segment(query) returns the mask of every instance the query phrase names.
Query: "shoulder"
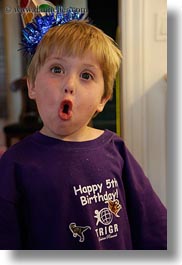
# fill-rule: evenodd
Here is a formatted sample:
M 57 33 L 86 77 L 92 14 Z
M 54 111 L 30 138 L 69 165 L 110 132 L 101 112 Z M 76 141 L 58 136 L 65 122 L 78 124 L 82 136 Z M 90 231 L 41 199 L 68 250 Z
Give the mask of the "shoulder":
M 125 154 L 127 153 L 127 149 L 124 142 L 122 138 L 114 132 L 107 129 L 106 129 L 102 135 L 98 138 L 98 146 L 100 145 L 104 151 L 111 155 L 116 159 L 122 159 L 122 162 L 125 158 Z
M 87 128 L 87 132 L 84 136 L 86 139 L 83 140 L 96 140 L 101 137 L 102 138 L 107 138 L 109 140 L 110 138 L 110 140 L 118 142 L 123 143 L 123 141 L 121 137 L 114 132 L 110 130 L 107 129 L 103 130 L 91 127 L 89 127 Z
M 105 137 L 108 139 L 108 143 L 112 144 L 112 145 L 117 147 L 118 148 L 122 150 L 122 149 L 126 147 L 124 141 L 121 137 L 122 136 L 120 136 L 114 132 L 106 129 L 104 132 Z
M 7 160 L 11 160 L 19 157 L 24 157 L 29 150 L 29 148 L 33 143 L 33 135 L 31 135 L 24 138 L 24 139 L 13 145 L 6 150 L 3 154 L 0 160 L 0 161 Z

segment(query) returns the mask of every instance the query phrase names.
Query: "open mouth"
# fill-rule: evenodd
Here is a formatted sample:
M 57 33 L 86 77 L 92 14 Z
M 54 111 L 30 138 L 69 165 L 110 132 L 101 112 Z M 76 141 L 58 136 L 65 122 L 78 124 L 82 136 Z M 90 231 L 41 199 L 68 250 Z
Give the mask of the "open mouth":
M 67 104 L 65 104 L 63 108 L 63 113 L 68 114 L 69 112 L 69 105 Z
M 61 103 L 59 110 L 59 117 L 63 120 L 69 120 L 72 116 L 72 102 L 69 100 L 63 100 Z

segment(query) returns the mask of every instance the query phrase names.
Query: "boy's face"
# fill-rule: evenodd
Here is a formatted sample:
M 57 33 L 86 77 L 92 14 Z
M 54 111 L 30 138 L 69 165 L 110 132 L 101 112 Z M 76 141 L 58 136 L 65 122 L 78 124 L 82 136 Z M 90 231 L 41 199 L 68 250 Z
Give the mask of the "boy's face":
M 86 132 L 87 126 L 90 120 L 96 112 L 101 112 L 103 109 L 108 99 L 103 98 L 104 90 L 104 85 L 103 74 L 99 64 L 93 56 L 88 53 L 83 56 L 83 58 L 77 57 L 60 57 L 53 53 L 45 62 L 37 74 L 34 85 L 28 81 L 29 97 L 36 100 L 38 109 L 44 125 L 42 131 L 45 134 L 52 137 L 66 139 L 77 139 L 82 134 Z

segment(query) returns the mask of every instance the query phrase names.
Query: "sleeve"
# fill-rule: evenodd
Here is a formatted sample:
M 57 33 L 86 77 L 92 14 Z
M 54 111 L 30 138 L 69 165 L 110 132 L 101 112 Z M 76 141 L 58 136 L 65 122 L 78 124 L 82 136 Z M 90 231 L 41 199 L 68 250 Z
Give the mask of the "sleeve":
M 11 162 L 6 155 L 5 153 L 2 158 L 0 160 L 0 249 L 3 250 L 12 250 L 21 249 L 20 231 L 18 217 L 18 198 L 16 188 L 15 173 L 14 166 Z
M 125 188 L 126 194 L 126 198 L 128 214 L 131 230 L 132 239 L 133 243 L 133 248 L 137 250 L 167 250 L 167 210 L 161 202 L 159 198 L 154 191 L 148 179 L 145 175 L 142 169 L 124 144 L 123 151 L 124 162 L 123 175 L 123 180 Z

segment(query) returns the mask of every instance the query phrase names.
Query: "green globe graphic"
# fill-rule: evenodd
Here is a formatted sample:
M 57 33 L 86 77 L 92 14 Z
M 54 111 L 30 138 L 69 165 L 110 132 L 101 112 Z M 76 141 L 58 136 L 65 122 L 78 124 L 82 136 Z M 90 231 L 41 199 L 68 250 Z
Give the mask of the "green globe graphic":
M 110 212 L 108 208 L 103 208 L 100 212 L 100 221 L 103 223 L 101 224 L 108 225 L 112 222 L 113 216 L 111 212 Z

